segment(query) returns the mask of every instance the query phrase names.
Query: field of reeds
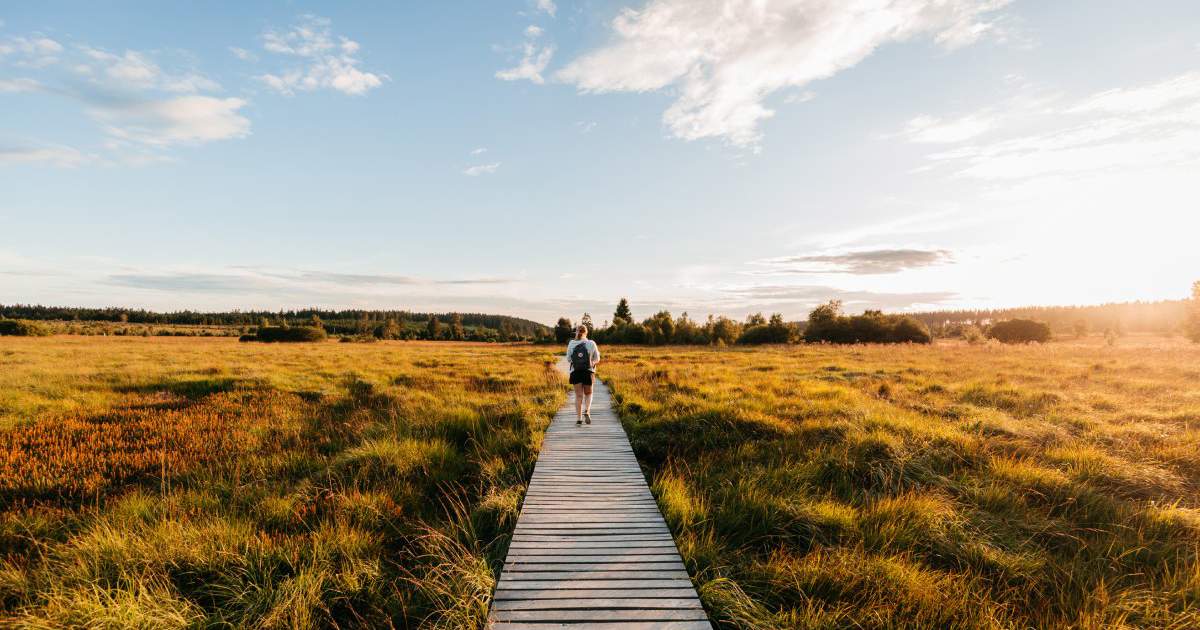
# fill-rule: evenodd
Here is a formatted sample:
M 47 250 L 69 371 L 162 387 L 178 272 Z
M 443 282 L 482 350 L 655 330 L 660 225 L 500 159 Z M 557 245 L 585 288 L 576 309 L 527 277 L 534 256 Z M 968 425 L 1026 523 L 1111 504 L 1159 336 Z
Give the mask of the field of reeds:
M 710 614 L 724 628 L 1200 628 L 1200 347 L 1181 340 L 1123 340 L 1114 348 L 1094 339 L 1034 346 L 802 346 L 756 349 L 607 348 L 601 370 L 615 394 L 623 421 Z
M 0 626 L 25 628 L 330 627 L 467 628 L 480 626 L 544 427 L 567 391 L 546 350 L 525 346 L 408 343 L 267 345 L 238 343 L 232 339 L 90 337 L 0 338 Z

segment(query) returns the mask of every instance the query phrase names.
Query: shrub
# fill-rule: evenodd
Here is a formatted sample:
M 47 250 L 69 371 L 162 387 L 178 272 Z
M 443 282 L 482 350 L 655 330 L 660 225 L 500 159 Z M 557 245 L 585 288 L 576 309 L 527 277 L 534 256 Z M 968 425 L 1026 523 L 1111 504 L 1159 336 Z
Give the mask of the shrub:
M 50 328 L 39 322 L 24 320 L 14 320 L 2 319 L 0 322 L 0 336 L 49 336 L 51 332 Z
M 861 343 L 931 343 L 932 337 L 925 325 L 910 316 L 886 315 L 879 311 L 865 311 L 861 316 L 843 316 L 840 311 L 841 305 L 838 300 L 818 307 L 811 312 L 803 337 L 807 342 L 823 342 L 844 344 Z
M 1014 319 L 1000 322 L 992 326 L 988 332 L 988 336 L 1004 343 L 1029 343 L 1033 342 L 1042 343 L 1049 341 L 1051 337 L 1051 331 L 1048 325 L 1042 322 L 1024 319 Z
M 257 341 L 257 336 L 253 334 L 244 334 L 239 337 L 239 342 L 250 342 Z M 159 335 L 168 334 L 164 331 L 160 331 Z
M 781 314 L 776 313 L 771 316 L 769 323 L 746 326 L 738 340 L 739 344 L 781 344 L 790 342 L 793 337 L 794 327 L 784 322 Z
M 259 329 L 256 340 L 266 342 L 314 342 L 326 340 L 327 335 L 323 329 L 312 327 L 264 327 Z

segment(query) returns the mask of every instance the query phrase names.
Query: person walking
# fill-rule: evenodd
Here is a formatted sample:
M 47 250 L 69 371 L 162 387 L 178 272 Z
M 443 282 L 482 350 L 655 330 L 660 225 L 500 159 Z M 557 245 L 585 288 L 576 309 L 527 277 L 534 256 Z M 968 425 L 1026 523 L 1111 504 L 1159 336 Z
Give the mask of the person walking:
M 577 326 L 575 339 L 569 341 L 566 354 L 568 364 L 570 368 L 569 383 L 574 386 L 575 406 L 577 417 L 577 425 L 581 425 L 585 421 L 591 425 L 590 407 L 591 407 L 595 368 L 600 360 L 600 353 L 595 342 L 587 338 L 588 330 L 585 325 Z

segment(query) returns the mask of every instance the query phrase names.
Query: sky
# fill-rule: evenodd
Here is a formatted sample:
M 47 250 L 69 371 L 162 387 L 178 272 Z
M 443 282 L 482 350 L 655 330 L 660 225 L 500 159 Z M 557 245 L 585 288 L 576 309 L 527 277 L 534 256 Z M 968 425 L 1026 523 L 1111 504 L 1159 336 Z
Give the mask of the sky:
M 277 309 L 309 306 L 507 313 L 546 322 L 590 312 L 599 323 L 627 296 L 638 319 L 664 308 L 697 316 L 779 312 L 799 320 L 816 304 L 839 298 L 848 310 L 904 311 L 1184 298 L 1200 274 L 1200 3 L 988 0 L 497 0 L 485 2 L 175 2 L 8 2 L 0 14 L 0 302 L 165 309 Z

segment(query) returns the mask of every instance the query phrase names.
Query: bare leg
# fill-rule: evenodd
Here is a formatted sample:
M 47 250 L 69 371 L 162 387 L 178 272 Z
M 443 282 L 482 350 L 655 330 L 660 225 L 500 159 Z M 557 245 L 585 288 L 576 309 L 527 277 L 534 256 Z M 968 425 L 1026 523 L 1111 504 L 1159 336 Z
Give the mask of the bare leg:
M 580 384 L 574 384 L 574 399 L 577 421 L 582 421 L 584 398 L 584 385 Z
M 582 390 L 584 394 L 584 412 L 590 414 L 590 410 L 592 402 L 592 394 L 593 390 L 592 386 L 588 385 L 583 385 Z

